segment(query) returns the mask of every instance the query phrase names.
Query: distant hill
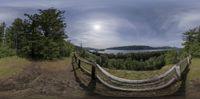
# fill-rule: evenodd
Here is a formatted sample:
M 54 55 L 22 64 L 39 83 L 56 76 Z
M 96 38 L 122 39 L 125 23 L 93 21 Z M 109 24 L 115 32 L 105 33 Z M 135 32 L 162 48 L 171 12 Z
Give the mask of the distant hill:
M 83 48 L 87 50 L 100 51 L 106 50 L 104 49 L 100 49 L 89 47 L 83 47 Z M 77 49 L 81 49 L 82 47 L 80 46 L 75 45 L 76 50 Z
M 134 45 L 130 46 L 125 46 L 113 47 L 107 48 L 105 49 L 114 50 L 149 50 L 162 49 L 178 49 L 180 48 L 166 46 L 162 47 L 155 47 L 140 45 Z

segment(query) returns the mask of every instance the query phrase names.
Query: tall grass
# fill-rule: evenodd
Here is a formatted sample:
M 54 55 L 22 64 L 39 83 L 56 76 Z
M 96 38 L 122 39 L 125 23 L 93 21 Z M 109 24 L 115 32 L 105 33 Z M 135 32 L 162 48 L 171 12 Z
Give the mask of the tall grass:
M 71 62 L 71 58 L 70 57 L 59 60 L 49 61 L 34 61 L 19 57 L 15 56 L 11 56 L 13 57 L 9 57 L 1 58 L 0 61 L 0 79 L 6 78 L 17 75 L 19 73 L 23 70 L 23 68 L 30 66 L 38 66 L 42 69 L 45 69 L 51 71 L 57 71 L 61 70 L 66 69 L 70 66 Z

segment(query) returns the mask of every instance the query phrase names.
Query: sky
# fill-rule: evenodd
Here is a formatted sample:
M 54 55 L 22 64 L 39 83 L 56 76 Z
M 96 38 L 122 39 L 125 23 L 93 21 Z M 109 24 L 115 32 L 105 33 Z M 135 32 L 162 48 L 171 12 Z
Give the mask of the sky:
M 164 46 L 178 47 L 182 47 L 183 39 L 183 33 L 187 31 L 200 25 L 200 0 L 0 0 L 0 22 L 6 22 L 7 26 L 11 25 L 15 18 L 24 18 L 24 13 L 32 14 L 37 12 L 38 9 L 45 9 L 53 7 L 61 10 L 65 10 L 65 21 L 67 25 L 66 29 L 66 33 L 69 37 L 68 39 L 74 44 L 79 45 L 81 44 L 85 47 L 101 48 L 105 48 L 117 46 L 134 45 Z

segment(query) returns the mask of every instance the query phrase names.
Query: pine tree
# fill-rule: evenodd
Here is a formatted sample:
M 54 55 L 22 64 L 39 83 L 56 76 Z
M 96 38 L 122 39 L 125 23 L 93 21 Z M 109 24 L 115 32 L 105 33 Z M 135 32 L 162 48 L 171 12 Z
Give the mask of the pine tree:
M 0 23 L 0 46 L 3 46 L 5 42 L 5 29 L 6 27 L 4 22 L 2 23 Z
M 64 11 L 62 11 L 52 8 L 45 10 L 39 10 L 39 13 L 33 14 L 34 15 L 26 14 L 25 15 L 27 18 L 24 23 L 25 25 L 25 38 L 26 44 L 23 45 L 20 52 L 24 53 L 23 54 L 23 55 L 36 59 L 48 59 L 61 58 L 65 56 L 68 56 L 70 51 L 71 51 L 71 47 L 70 43 L 66 42 L 65 40 L 67 37 L 67 35 L 65 35 L 65 30 L 66 24 L 64 21 Z
M 184 49 L 186 52 L 195 56 L 200 56 L 200 27 L 197 27 L 199 28 L 195 28 L 190 30 L 189 31 L 184 33 L 184 38 L 183 39 L 184 41 L 183 46 L 184 44 Z
M 15 19 L 11 26 L 6 29 L 6 40 L 8 47 L 16 50 L 16 51 L 18 55 L 18 49 L 22 47 L 23 43 L 24 42 L 25 42 L 23 35 L 24 35 L 24 23 L 22 19 L 18 18 L 16 19 Z

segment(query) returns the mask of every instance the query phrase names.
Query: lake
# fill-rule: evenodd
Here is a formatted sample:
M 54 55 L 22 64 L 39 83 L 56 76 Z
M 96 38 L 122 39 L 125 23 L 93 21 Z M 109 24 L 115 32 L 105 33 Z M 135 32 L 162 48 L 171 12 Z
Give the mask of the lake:
M 111 54 L 124 53 L 124 54 L 129 53 L 136 53 L 145 52 L 149 52 L 162 51 L 171 50 L 169 49 L 160 49 L 146 50 L 113 50 L 107 49 L 103 51 L 98 51 L 98 53 L 104 53 Z

